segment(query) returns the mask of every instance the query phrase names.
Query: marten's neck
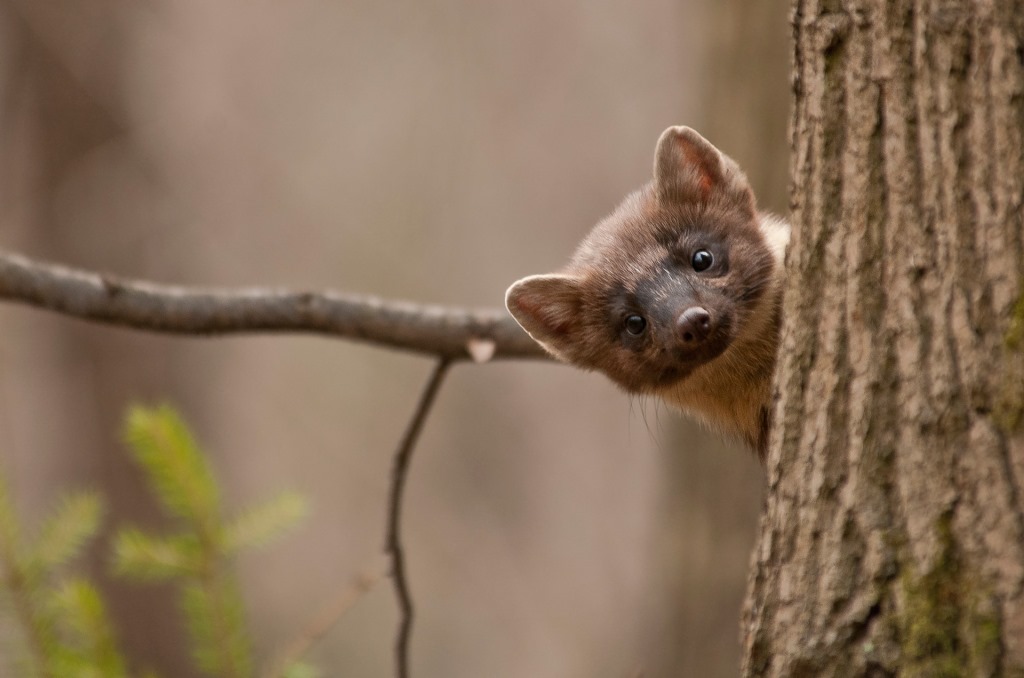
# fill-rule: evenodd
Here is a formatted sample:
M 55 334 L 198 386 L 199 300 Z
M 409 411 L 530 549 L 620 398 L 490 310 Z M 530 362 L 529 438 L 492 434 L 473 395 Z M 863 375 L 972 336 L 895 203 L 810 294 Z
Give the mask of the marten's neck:
M 757 331 L 738 340 L 718 358 L 696 369 L 690 376 L 658 393 L 665 401 L 696 416 L 713 428 L 740 438 L 756 451 L 761 461 L 765 459 L 771 419 L 771 396 L 781 319 L 779 304 L 781 300 L 781 285 L 778 290 L 773 290 L 773 307 L 768 313 L 763 326 Z
M 711 427 L 740 438 L 756 451 L 762 463 L 766 458 L 769 431 L 771 424 L 771 396 L 781 328 L 784 254 L 788 242 L 789 226 L 785 221 L 771 215 L 762 215 L 761 224 L 766 240 L 776 255 L 772 282 L 744 330 L 721 356 L 699 367 L 685 379 L 659 392 L 665 401 L 700 418 Z

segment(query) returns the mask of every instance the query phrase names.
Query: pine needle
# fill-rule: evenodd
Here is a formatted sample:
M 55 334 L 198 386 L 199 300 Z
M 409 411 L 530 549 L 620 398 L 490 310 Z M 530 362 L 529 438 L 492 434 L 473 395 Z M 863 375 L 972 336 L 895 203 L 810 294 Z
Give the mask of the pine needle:
M 220 518 L 219 492 L 211 470 L 190 432 L 178 414 L 168 406 L 164 405 L 155 408 L 131 407 L 127 416 L 125 428 L 125 438 L 143 469 L 154 493 L 168 512 L 191 523 L 204 536 L 211 536 Z
M 31 550 L 31 558 L 34 564 L 44 570 L 49 571 L 64 565 L 79 555 L 86 542 L 94 537 L 99 528 L 103 513 L 103 502 L 97 494 L 90 492 L 82 492 L 64 497 L 60 506 L 44 524 Z
M 287 491 L 268 501 L 244 511 L 230 522 L 224 530 L 224 549 L 226 553 L 231 554 L 243 548 L 261 546 L 291 528 L 308 514 L 308 502 L 299 494 Z
M 65 653 L 66 670 L 57 671 L 58 675 L 93 676 L 105 678 L 121 678 L 126 676 L 125 662 L 117 649 L 113 629 L 98 590 L 88 581 L 79 578 L 66 581 L 55 593 L 51 604 L 56 613 L 67 649 Z
M 212 676 L 222 676 L 226 678 L 240 678 L 252 675 L 251 654 L 248 640 L 245 630 L 243 605 L 234 582 L 228 582 L 224 576 L 219 581 L 195 582 L 187 584 L 183 587 L 182 606 L 193 642 L 193 655 L 200 670 Z
M 160 581 L 178 578 L 200 576 L 204 568 L 204 557 L 198 536 L 188 535 L 152 536 L 133 528 L 125 528 L 118 533 L 113 545 L 113 565 L 115 573 L 139 580 L 148 581 Z
M 323 674 L 315 667 L 307 663 L 301 662 L 297 662 L 288 666 L 283 673 L 283 678 L 319 678 Z

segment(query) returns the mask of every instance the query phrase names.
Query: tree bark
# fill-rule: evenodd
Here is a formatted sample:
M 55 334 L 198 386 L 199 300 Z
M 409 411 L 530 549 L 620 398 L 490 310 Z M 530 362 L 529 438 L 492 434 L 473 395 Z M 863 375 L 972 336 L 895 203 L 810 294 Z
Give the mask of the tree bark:
M 1024 5 L 1018 0 L 795 0 L 791 194 L 793 228 L 768 477 L 768 499 L 749 582 L 744 631 L 745 676 L 1024 676 L 1024 299 L 1024 137 Z

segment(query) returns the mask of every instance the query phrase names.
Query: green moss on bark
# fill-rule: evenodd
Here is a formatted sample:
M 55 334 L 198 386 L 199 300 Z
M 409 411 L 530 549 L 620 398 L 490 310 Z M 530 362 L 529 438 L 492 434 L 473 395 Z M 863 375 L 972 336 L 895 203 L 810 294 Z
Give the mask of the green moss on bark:
M 918 577 L 911 571 L 904 575 L 902 583 L 905 603 L 900 626 L 905 676 L 917 678 L 958 678 L 964 676 L 1001 676 L 1002 640 L 1002 626 L 978 573 L 967 569 L 960 557 L 952 527 L 952 513 L 947 513 L 940 518 L 936 527 L 942 550 L 931 569 Z

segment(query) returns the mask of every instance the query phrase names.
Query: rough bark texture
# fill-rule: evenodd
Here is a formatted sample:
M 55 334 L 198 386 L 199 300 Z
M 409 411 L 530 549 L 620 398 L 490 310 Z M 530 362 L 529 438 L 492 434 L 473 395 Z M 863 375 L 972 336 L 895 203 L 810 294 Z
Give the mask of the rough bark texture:
M 793 231 L 772 445 L 769 456 L 769 495 L 751 575 L 745 619 L 745 676 L 1024 676 L 1024 435 L 1021 424 L 1024 384 L 1022 210 L 1024 191 L 1024 7 L 1020 1 L 909 0 L 794 1 Z

